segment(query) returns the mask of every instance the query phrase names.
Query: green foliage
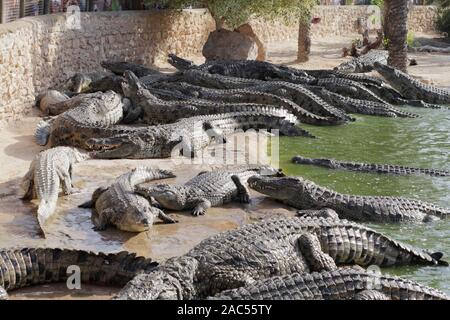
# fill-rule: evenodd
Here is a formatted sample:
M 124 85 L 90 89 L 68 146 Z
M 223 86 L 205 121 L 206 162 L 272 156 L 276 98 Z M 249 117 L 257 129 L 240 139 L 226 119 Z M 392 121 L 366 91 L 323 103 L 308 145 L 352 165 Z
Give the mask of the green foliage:
M 409 47 L 413 47 L 415 44 L 415 36 L 414 32 L 410 31 L 408 31 L 407 36 L 407 44 Z
M 230 28 L 235 28 L 249 21 L 250 17 L 262 17 L 268 19 L 281 18 L 287 24 L 292 24 L 297 23 L 301 19 L 310 19 L 311 8 L 319 2 L 316 0 L 200 0 L 196 1 L 190 0 L 145 0 L 147 4 L 153 5 L 158 3 L 173 9 L 180 9 L 185 8 L 191 5 L 194 7 L 206 7 L 217 21 L 224 19 Z
M 381 8 L 384 6 L 384 0 L 371 0 L 370 4 L 371 3 L 373 5 L 375 5 Z
M 449 8 L 450 6 L 450 0 L 438 0 L 436 1 L 438 5 L 442 8 Z
M 440 10 L 439 13 L 437 21 L 437 26 L 440 31 L 448 33 L 450 36 L 450 6 L 449 8 L 443 9 Z

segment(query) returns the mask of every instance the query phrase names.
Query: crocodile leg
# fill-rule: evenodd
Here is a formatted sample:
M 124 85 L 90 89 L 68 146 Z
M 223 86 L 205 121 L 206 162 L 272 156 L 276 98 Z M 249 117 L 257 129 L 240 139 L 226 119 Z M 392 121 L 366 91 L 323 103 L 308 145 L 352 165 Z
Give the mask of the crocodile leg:
M 0 301 L 2 300 L 6 300 L 8 299 L 8 295 L 5 289 L 1 286 L 0 287 Z
M 157 211 L 159 219 L 161 219 L 164 223 L 168 224 L 173 223 L 177 223 L 178 221 L 170 217 L 165 213 L 161 210 L 154 208 L 155 211 Z
M 93 207 L 92 212 L 91 220 L 94 225 L 94 230 L 97 231 L 101 231 L 106 230 L 110 216 L 114 213 L 112 208 L 110 209 L 105 209 L 100 216 L 95 208 L 94 209 Z
M 65 195 L 69 195 L 73 193 L 74 191 L 71 180 L 70 173 L 68 172 L 64 172 L 61 170 L 57 170 L 57 173 L 61 181 L 61 185 L 64 193 Z
M 249 203 L 250 201 L 250 197 L 248 188 L 243 184 L 239 176 L 235 175 L 234 174 L 231 178 L 235 185 L 236 185 L 238 192 L 237 196 L 238 200 L 242 203 Z
M 102 194 L 109 189 L 107 188 L 109 187 L 98 187 L 93 193 L 91 198 L 92 199 L 83 203 L 78 206 L 80 208 L 94 208 L 95 204 L 95 203 L 100 196 Z
M 300 251 L 307 262 L 310 268 L 310 272 L 317 271 L 329 271 L 336 270 L 337 268 L 336 264 L 332 257 L 322 251 L 321 245 L 319 239 L 315 234 L 311 233 L 304 233 L 298 238 L 297 243 Z
M 33 196 L 34 180 L 35 164 L 35 163 L 34 159 L 30 166 L 29 170 L 23 178 L 22 181 L 21 186 L 23 193 L 22 199 L 25 200 L 31 200 Z
M 383 293 L 379 291 L 375 290 L 365 290 L 358 292 L 353 298 L 353 300 L 391 300 L 390 297 L 387 296 Z
M 197 216 L 201 215 L 205 215 L 206 211 L 211 207 L 211 202 L 208 200 L 203 198 L 199 198 L 194 202 L 195 207 L 192 212 L 192 215 Z

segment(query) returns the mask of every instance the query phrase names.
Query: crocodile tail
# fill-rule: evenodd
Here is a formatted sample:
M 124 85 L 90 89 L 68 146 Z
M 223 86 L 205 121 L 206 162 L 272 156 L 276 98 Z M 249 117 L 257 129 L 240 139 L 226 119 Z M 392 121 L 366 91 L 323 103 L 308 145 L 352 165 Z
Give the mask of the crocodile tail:
M 123 286 L 137 274 L 143 272 L 149 272 L 157 266 L 157 263 L 143 257 L 136 257 L 135 253 L 122 252 L 110 254 L 96 253 L 80 250 L 45 248 L 23 248 L 19 249 L 0 249 L 0 269 L 7 272 L 0 272 L 0 287 L 3 287 L 7 292 L 18 288 L 47 283 L 67 281 L 67 285 L 75 284 L 77 279 L 84 283 L 90 283 L 104 285 L 114 285 Z M 78 272 L 79 278 L 77 278 L 77 270 Z M 70 281 L 66 280 L 71 277 Z
M 38 144 L 42 146 L 46 145 L 48 142 L 50 136 L 53 120 L 54 119 L 50 119 L 48 120 L 41 120 L 38 124 L 35 133 L 35 139 L 37 143 Z
M 55 199 L 49 199 L 51 200 L 45 199 L 41 199 L 39 205 L 37 212 L 37 216 L 40 228 L 45 237 L 45 233 L 44 226 L 46 222 L 49 218 L 54 212 L 56 208 L 57 200 Z

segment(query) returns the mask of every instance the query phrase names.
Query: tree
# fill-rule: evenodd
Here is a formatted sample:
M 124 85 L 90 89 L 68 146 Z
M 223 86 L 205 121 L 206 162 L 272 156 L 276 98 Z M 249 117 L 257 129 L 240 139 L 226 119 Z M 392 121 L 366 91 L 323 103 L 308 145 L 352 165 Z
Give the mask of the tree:
M 385 14 L 384 21 L 384 30 L 387 41 L 387 45 L 389 53 L 388 64 L 394 67 L 406 72 L 408 62 L 407 53 L 407 36 L 408 32 L 407 28 L 408 10 L 409 12 L 408 4 L 409 0 L 385 0 L 384 3 L 385 7 L 384 10 Z
M 149 4 L 161 4 L 168 8 L 177 9 L 182 9 L 189 6 L 198 7 L 204 7 L 208 9 L 216 22 L 216 30 L 220 29 L 226 26 L 231 29 L 235 29 L 248 22 L 251 18 L 258 17 L 270 20 L 275 18 L 280 19 L 289 26 L 300 22 L 299 31 L 299 48 L 304 52 L 308 52 L 307 45 L 309 38 L 310 13 L 313 6 L 317 4 L 318 0 L 199 0 L 195 1 L 191 0 L 144 0 Z

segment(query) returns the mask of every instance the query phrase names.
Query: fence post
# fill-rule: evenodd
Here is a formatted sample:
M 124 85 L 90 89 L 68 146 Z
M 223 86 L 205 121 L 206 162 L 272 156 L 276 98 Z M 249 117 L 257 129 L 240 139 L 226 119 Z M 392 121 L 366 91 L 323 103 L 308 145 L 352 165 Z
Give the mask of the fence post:
M 0 24 L 2 24 L 4 22 L 3 15 L 4 0 L 0 0 Z
M 43 12 L 44 14 L 48 14 L 50 11 L 50 0 L 44 0 L 44 5 Z
M 19 9 L 19 16 L 20 18 L 25 17 L 25 0 L 20 0 Z

